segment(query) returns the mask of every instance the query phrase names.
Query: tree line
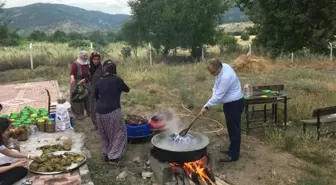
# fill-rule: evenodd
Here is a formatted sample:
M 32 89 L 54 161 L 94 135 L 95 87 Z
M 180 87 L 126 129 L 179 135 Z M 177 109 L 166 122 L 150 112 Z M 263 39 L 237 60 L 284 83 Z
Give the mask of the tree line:
M 248 40 L 249 34 L 257 35 L 253 43 L 258 50 L 263 54 L 268 54 L 273 57 L 279 56 L 282 52 L 294 52 L 302 50 L 308 50 L 315 53 L 324 53 L 328 52 L 328 44 L 335 41 L 336 29 L 336 1 L 332 0 L 298 0 L 294 1 L 290 0 L 189 0 L 129 0 L 129 4 L 132 14 L 131 18 L 124 24 L 118 32 L 109 32 L 105 33 L 98 31 L 86 34 L 82 34 L 74 32 L 68 34 L 58 30 L 49 36 L 43 32 L 36 30 L 25 39 L 35 41 L 64 42 L 72 42 L 68 45 L 79 46 L 87 44 L 89 41 L 104 45 L 110 42 L 126 41 L 130 47 L 135 49 L 146 44 L 151 43 L 155 51 L 164 55 L 177 48 L 187 49 L 191 51 L 192 56 L 199 57 L 204 46 L 219 44 L 222 50 L 235 50 L 236 40 L 218 28 L 223 14 L 231 7 L 239 7 L 249 18 L 256 25 L 240 35 L 242 39 Z M 0 45 L 12 45 L 18 43 L 19 37 L 15 32 L 10 32 L 4 23 L 0 27 Z

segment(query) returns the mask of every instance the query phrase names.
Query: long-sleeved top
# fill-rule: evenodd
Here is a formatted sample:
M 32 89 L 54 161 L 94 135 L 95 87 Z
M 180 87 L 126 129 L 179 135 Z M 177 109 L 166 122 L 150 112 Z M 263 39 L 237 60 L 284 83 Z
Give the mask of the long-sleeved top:
M 131 90 L 130 89 L 121 78 L 115 75 L 113 75 L 113 76 L 105 78 L 101 78 L 101 79 L 97 81 L 95 91 L 95 97 L 97 101 L 96 106 L 96 112 L 100 114 L 105 114 L 110 113 L 119 108 L 121 108 L 120 101 L 122 91 L 123 92 L 128 92 Z
M 235 101 L 240 99 L 243 98 L 243 93 L 242 91 L 240 82 L 236 74 L 232 68 L 227 64 L 223 63 L 221 71 L 216 77 L 215 83 L 213 89 L 213 93 L 211 98 L 205 105 L 205 107 L 212 107 L 219 103 L 223 103 L 223 104 Z
M 74 75 L 75 79 L 83 79 L 88 78 L 89 74 L 89 65 L 79 65 L 74 62 L 71 66 L 71 70 L 70 75 Z M 81 74 L 79 77 L 77 73 L 78 72 L 77 66 L 81 66 Z

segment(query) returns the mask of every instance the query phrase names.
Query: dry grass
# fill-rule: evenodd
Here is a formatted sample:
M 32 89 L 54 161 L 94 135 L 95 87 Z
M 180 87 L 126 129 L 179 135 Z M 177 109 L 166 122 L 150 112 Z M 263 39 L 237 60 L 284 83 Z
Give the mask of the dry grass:
M 335 152 L 334 139 L 328 138 L 319 141 L 307 136 L 303 136 L 298 120 L 310 117 L 313 109 L 322 107 L 335 105 L 336 99 L 335 93 L 336 87 L 336 73 L 335 68 L 321 69 L 309 68 L 305 65 L 297 65 L 290 67 L 281 64 L 281 67 L 272 65 L 263 58 L 254 56 L 249 60 L 244 56 L 232 63 L 237 69 L 242 85 L 246 83 L 256 85 L 285 84 L 286 91 L 291 98 L 289 102 L 289 119 L 292 123 L 290 129 L 286 131 L 274 129 L 267 129 L 264 140 L 270 145 L 282 152 L 288 152 L 300 160 L 304 160 L 308 165 L 302 167 L 303 177 L 299 176 L 296 183 L 290 182 L 280 174 L 273 175 L 271 180 L 272 184 L 295 184 L 299 185 L 308 184 L 335 184 L 335 179 L 332 175 L 336 159 Z M 178 110 L 185 111 L 181 106 L 181 102 L 195 114 L 211 95 L 211 90 L 214 80 L 212 76 L 206 73 L 206 62 L 179 65 L 157 64 L 150 68 L 144 47 L 139 52 L 139 62 L 132 59 L 123 60 L 118 66 L 118 72 L 131 87 L 131 93 L 122 96 L 122 103 L 125 110 L 135 113 L 151 113 L 155 110 L 162 107 L 170 107 Z M 53 53 L 45 60 L 40 60 L 40 66 L 34 70 L 24 69 L 7 70 L 0 78 L 0 83 L 19 81 L 51 79 L 57 79 L 66 93 L 69 85 L 69 70 L 67 64 L 76 57 L 77 49 L 72 49 L 62 45 L 40 44 L 40 48 Z M 7 57 L 8 61 L 0 60 L 1 72 L 4 65 L 7 69 L 22 68 L 21 64 L 28 62 L 26 58 L 27 51 L 17 48 L 11 48 L 12 54 L 0 54 Z M 119 59 L 119 49 L 123 46 L 120 44 L 108 46 L 105 58 Z M 99 175 L 93 178 L 98 182 L 108 182 L 100 179 L 108 176 L 94 169 L 101 170 L 98 163 L 90 162 L 90 168 Z M 208 115 L 214 119 L 222 120 L 221 107 L 217 106 Z M 229 64 L 232 60 L 230 56 L 226 56 Z M 281 112 L 278 119 L 282 119 Z
M 241 23 L 231 23 L 223 24 L 218 27 L 223 28 L 224 28 L 224 31 L 227 32 L 242 32 L 246 31 L 246 28 L 255 26 L 253 22 L 243 22 Z
M 250 73 L 255 73 L 266 72 L 270 70 L 271 69 L 271 65 L 265 58 L 252 55 L 246 56 L 248 55 L 241 55 L 232 63 L 232 67 L 237 71 L 239 72 Z

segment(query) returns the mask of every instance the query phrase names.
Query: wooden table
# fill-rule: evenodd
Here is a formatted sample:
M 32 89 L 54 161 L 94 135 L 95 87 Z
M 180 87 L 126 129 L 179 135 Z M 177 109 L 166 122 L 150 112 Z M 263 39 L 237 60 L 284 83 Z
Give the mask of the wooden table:
M 260 92 L 254 92 L 252 96 L 245 99 L 245 110 L 244 112 L 246 120 L 246 129 L 241 129 L 245 131 L 248 135 L 250 130 L 250 129 L 257 128 L 261 127 L 262 126 L 250 127 L 250 123 L 254 121 L 250 121 L 250 112 L 249 110 L 250 106 L 257 105 L 264 105 L 264 111 L 263 109 L 264 118 L 264 122 L 266 122 L 267 113 L 266 106 L 268 104 L 272 104 L 272 122 L 276 124 L 277 124 L 278 120 L 277 116 L 278 104 L 281 103 L 284 105 L 284 127 L 286 127 L 287 122 L 288 118 L 287 107 L 288 98 L 287 94 L 280 93 L 274 94 L 266 94 L 259 91 Z M 268 97 L 262 97 L 260 96 L 265 96 L 264 95 Z

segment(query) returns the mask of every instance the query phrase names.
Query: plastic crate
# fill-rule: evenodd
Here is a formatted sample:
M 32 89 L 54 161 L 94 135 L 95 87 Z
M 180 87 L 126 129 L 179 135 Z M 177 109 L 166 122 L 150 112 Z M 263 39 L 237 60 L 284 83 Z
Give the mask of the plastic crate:
M 146 136 L 151 134 L 151 128 L 149 123 L 145 123 L 147 124 L 139 125 L 132 125 L 126 124 L 127 132 L 127 136 L 130 137 L 139 137 Z

